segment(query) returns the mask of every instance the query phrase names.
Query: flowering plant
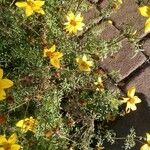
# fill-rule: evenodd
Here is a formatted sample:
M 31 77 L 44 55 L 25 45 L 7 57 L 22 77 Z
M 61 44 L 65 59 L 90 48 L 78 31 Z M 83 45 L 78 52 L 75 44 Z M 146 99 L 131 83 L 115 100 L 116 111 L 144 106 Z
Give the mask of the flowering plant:
M 119 50 L 121 46 L 122 35 L 118 38 L 107 41 L 98 39 L 95 29 L 98 25 L 95 21 L 99 20 L 99 23 L 108 20 L 111 13 L 118 10 L 122 4 L 122 0 L 112 0 L 106 11 L 98 10 L 98 17 L 88 21 L 85 16 L 86 12 L 94 5 L 87 0 L 41 0 L 7 1 L 3 0 L 0 5 L 1 20 L 0 55 L 0 122 L 0 150 L 16 150 L 23 149 L 27 150 L 31 149 L 36 150 L 68 150 L 81 149 L 85 150 L 96 149 L 105 149 L 105 141 L 113 143 L 117 138 L 115 133 L 111 129 L 109 125 L 117 119 L 117 117 L 122 117 L 131 111 L 135 111 L 142 101 L 136 94 L 136 88 L 132 87 L 128 89 L 126 98 L 115 86 L 111 87 L 112 80 L 107 72 L 101 68 L 100 61 Z M 141 149 L 149 148 L 149 134 L 147 134 L 147 144 L 143 145 Z M 131 139 L 135 138 L 134 130 L 131 130 Z M 14 133 L 8 139 L 9 133 Z M 5 78 L 5 73 L 9 79 Z M 126 108 L 123 106 L 126 102 Z

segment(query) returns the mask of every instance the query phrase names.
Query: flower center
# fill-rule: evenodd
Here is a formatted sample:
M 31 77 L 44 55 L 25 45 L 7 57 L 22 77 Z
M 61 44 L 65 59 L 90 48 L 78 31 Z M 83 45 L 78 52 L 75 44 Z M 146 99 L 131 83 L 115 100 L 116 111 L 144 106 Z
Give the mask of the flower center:
M 81 64 L 81 65 L 83 68 L 87 68 L 88 66 L 86 62 L 82 61 Z
M 27 1 L 27 3 L 31 8 L 35 7 L 35 4 L 31 1 Z
M 75 20 L 71 20 L 70 23 L 72 26 L 76 26 L 77 24 Z
M 24 122 L 25 126 L 32 126 L 34 124 L 32 122 L 28 120 L 29 121 L 26 121 Z
M 135 99 L 131 98 L 127 101 L 130 102 L 132 104 L 136 103 L 135 102 Z
M 4 150 L 11 150 L 11 145 L 8 143 L 7 142 L 4 146 Z

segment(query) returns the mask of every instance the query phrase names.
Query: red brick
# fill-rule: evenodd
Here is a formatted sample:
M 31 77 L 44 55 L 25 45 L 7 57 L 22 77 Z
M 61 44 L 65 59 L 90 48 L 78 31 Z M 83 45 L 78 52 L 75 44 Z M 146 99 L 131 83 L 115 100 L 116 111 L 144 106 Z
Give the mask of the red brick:
M 125 78 L 131 73 L 144 63 L 146 61 L 146 57 L 140 52 L 134 57 L 133 57 L 135 54 L 134 50 L 131 44 L 126 40 L 125 40 L 123 41 L 122 42 L 122 47 L 118 52 L 113 55 L 113 57 L 109 57 L 105 59 L 101 63 L 101 67 L 109 72 L 109 73 L 113 71 L 119 71 L 121 77 L 115 80 L 118 82 Z

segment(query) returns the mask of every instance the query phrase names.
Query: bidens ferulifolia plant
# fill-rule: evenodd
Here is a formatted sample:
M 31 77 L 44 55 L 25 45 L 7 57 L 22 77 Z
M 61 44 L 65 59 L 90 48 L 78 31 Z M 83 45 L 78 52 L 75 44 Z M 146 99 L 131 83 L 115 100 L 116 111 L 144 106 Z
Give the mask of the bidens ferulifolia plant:
M 84 150 L 97 149 L 104 149 L 103 142 L 108 141 L 114 143 L 116 135 L 108 126 L 108 122 L 114 121 L 117 116 L 122 116 L 126 113 L 136 110 L 136 104 L 142 102 L 135 94 L 135 87 L 128 88 L 127 98 L 121 98 L 125 97 L 108 85 L 110 80 L 107 75 L 101 68 L 100 61 L 118 50 L 121 46 L 120 37 L 112 40 L 106 41 L 99 39 L 91 27 L 96 30 L 95 21 L 87 22 L 84 17 L 84 13 L 92 6 L 87 0 L 26 0 L 22 1 L 2 0 L 0 6 L 0 20 L 1 24 L 0 29 L 1 33 L 0 42 L 0 129 L 0 150 L 18 150 L 22 149 L 27 150 L 69 150 L 80 149 Z M 104 21 L 113 11 L 117 11 L 122 3 L 122 0 L 112 0 L 107 9 L 107 16 L 105 11 L 99 11 L 99 17 Z M 147 144 L 143 145 L 142 150 L 149 146 L 149 134 L 147 133 Z M 129 136 L 136 139 L 133 128 Z M 124 102 L 127 105 L 125 110 L 120 108 Z M 135 145 L 129 145 L 129 148 Z

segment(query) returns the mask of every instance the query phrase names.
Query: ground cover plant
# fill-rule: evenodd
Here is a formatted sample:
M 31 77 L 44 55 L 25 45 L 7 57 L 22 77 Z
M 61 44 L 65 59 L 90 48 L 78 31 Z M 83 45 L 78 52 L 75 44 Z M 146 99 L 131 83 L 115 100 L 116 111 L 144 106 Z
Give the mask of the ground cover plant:
M 110 77 L 101 67 L 100 62 L 109 55 L 116 53 L 121 47 L 121 41 L 124 35 L 128 36 L 138 47 L 138 40 L 135 35 L 135 31 L 129 28 L 114 39 L 105 41 L 97 38 L 97 19 L 99 24 L 105 22 L 112 23 L 108 16 L 114 11 L 117 11 L 122 3 L 122 0 L 111 0 L 107 8 L 99 10 L 98 16 L 96 20 L 85 22 L 83 14 L 91 7 L 92 3 L 86 0 L 26 0 L 22 1 L 16 0 L 0 0 L 0 55 L 0 94 L 0 150 L 17 150 L 21 149 L 28 150 L 91 150 L 93 149 L 98 150 L 105 149 L 104 144 L 108 142 L 114 144 L 117 139 L 117 135 L 109 126 L 118 116 L 121 117 L 137 109 L 137 104 L 143 102 L 136 94 L 136 87 L 130 87 L 125 95 L 120 91 L 115 88 L 111 88 Z M 147 140 L 141 148 L 141 150 L 150 150 L 150 135 L 148 132 L 145 138 L 136 136 L 134 129 L 131 129 L 124 139 L 124 149 L 129 149 L 135 146 L 135 142 Z M 141 7 L 136 9 L 145 17 L 149 17 L 149 7 L 144 5 L 140 2 Z M 145 25 L 145 32 L 149 32 L 149 19 Z

